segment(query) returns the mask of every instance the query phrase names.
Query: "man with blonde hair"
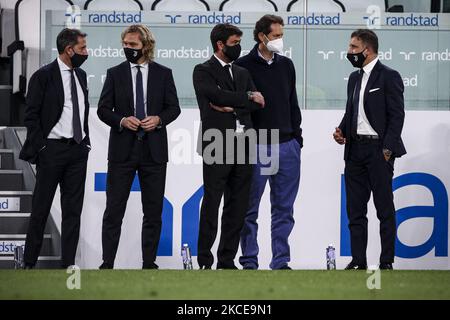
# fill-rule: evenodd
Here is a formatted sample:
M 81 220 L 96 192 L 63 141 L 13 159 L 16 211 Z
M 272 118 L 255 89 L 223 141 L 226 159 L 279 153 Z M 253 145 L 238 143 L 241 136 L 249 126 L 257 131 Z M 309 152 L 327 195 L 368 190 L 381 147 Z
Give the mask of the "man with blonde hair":
M 143 209 L 142 244 L 143 269 L 158 269 L 155 261 L 159 242 L 162 222 L 162 213 L 168 155 L 166 126 L 176 119 L 180 113 L 180 109 L 173 77 L 172 70 L 153 61 L 154 57 L 155 37 L 145 25 L 131 25 L 122 34 L 122 44 L 127 61 L 108 69 L 106 78 L 100 98 L 97 112 L 100 119 L 111 127 L 108 152 L 108 166 L 106 196 L 106 207 L 103 218 L 102 234 L 103 262 L 99 269 L 112 269 L 118 247 L 122 223 L 132 183 L 137 171 L 141 188 Z

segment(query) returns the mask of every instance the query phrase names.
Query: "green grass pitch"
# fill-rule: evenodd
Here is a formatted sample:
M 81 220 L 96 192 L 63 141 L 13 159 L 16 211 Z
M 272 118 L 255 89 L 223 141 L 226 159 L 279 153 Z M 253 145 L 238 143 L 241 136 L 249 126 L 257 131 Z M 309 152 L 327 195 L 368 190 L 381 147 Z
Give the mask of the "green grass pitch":
M 362 271 L 329 271 L 307 270 L 260 271 L 240 270 L 92 270 L 81 270 L 81 290 L 69 290 L 66 285 L 69 274 L 64 270 L 0 270 L 0 299 L 159 299 L 172 300 L 203 299 L 212 300 L 246 299 L 356 299 L 450 299 L 450 271 L 382 271 L 380 277 L 381 289 L 367 289 L 367 279 L 372 275 Z

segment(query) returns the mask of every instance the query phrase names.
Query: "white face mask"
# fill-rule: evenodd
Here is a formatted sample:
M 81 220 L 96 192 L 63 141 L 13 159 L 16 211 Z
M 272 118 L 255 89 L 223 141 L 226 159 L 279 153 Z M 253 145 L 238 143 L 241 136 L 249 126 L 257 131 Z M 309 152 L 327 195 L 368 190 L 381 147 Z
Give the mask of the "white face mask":
M 280 38 L 274 40 L 270 40 L 265 36 L 268 41 L 265 45 L 266 45 L 267 49 L 272 52 L 281 53 L 283 52 L 283 40 L 284 39 Z

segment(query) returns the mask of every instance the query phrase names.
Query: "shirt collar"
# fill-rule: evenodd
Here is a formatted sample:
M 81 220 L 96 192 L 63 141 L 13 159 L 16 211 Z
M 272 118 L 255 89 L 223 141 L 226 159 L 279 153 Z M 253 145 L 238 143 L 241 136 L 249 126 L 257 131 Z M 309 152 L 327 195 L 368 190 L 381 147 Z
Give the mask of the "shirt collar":
M 369 76 L 372 71 L 376 63 L 377 63 L 379 59 L 377 56 L 376 58 L 365 66 L 363 68 L 364 73 L 368 74 Z
M 140 64 L 132 63 L 130 61 L 130 67 L 133 68 L 139 66 L 144 69 L 147 69 L 148 67 L 148 62 L 142 63 L 144 64 Z
M 61 71 L 70 71 L 73 69 L 71 68 L 64 63 L 60 58 L 61 57 L 57 57 L 58 64 Z
M 274 61 L 275 53 L 272 54 L 272 58 L 268 60 L 262 55 L 258 48 L 256 49 L 259 57 L 263 59 L 269 64 L 273 62 Z
M 222 66 L 222 67 L 226 67 L 224 66 L 229 65 L 231 68 L 231 66 L 233 62 L 229 63 L 227 63 L 222 60 L 215 54 L 214 55 L 214 56 L 219 62 Z

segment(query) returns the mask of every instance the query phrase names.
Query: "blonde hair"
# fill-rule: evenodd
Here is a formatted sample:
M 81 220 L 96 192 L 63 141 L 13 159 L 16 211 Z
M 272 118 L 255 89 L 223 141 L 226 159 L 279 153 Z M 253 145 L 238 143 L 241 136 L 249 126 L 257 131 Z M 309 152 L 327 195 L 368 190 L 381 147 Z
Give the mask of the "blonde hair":
M 137 33 L 140 35 L 140 39 L 143 44 L 143 55 L 147 61 L 153 61 L 154 57 L 155 39 L 153 34 L 148 27 L 142 24 L 136 24 L 128 27 L 122 32 L 121 36 L 122 42 L 127 34 L 130 33 Z

